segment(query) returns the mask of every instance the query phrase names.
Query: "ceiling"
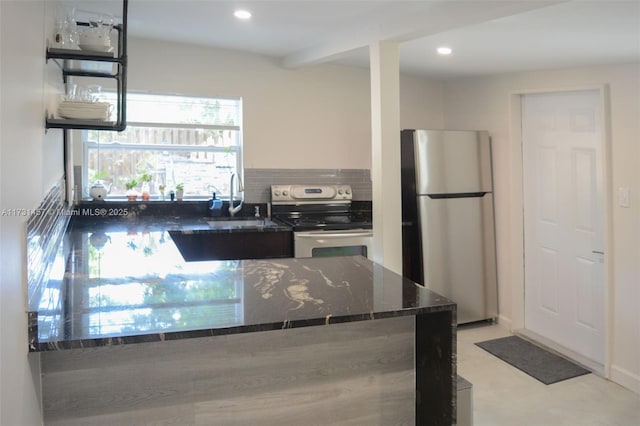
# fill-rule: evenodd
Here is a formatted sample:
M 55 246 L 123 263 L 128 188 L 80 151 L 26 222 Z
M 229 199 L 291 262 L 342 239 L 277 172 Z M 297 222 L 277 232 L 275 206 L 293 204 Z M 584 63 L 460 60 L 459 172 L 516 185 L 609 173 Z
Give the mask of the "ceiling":
M 369 63 L 368 45 L 378 40 L 399 41 L 401 72 L 431 78 L 452 78 L 517 71 L 621 63 L 640 62 L 640 0 L 575 0 L 571 1 L 517 0 L 432 0 L 408 1 L 400 0 L 354 1 L 332 0 L 256 0 L 249 1 L 201 0 L 129 0 L 129 36 L 168 40 L 244 51 L 277 57 L 285 67 L 297 67 L 326 62 L 367 67 Z M 79 9 L 121 14 L 119 1 L 107 0 L 100 2 L 76 0 Z M 252 11 L 253 17 L 248 21 L 240 21 L 232 16 L 236 7 Z M 454 52 L 448 56 L 437 55 L 435 49 L 442 45 L 450 46 Z

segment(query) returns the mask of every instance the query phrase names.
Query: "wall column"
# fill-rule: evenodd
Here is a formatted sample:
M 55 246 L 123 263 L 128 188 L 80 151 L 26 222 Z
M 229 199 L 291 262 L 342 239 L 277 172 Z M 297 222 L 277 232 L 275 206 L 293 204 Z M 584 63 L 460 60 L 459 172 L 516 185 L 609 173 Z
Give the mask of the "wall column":
M 399 46 L 397 42 L 376 41 L 370 45 L 371 100 L 372 116 L 372 186 L 374 247 L 372 260 L 397 273 L 402 273 L 401 195 L 400 190 L 400 127 Z

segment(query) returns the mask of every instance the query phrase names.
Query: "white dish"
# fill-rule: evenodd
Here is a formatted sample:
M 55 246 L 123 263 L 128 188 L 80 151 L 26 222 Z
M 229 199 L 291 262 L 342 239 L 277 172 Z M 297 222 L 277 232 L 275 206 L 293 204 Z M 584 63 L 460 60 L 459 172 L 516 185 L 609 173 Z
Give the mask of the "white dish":
M 79 114 L 71 113 L 60 113 L 58 114 L 61 118 L 72 119 L 89 120 L 104 121 L 108 121 L 109 116 L 103 116 L 92 114 L 83 114 L 77 113 Z
M 115 125 L 115 121 L 110 120 L 94 119 L 79 118 L 69 117 L 64 117 L 60 116 L 59 120 L 73 120 L 73 123 L 88 125 L 105 126 L 111 126 Z
M 94 45 L 89 45 L 80 43 L 79 45 L 80 49 L 87 51 L 106 52 L 110 52 L 114 51 L 112 46 Z
M 103 102 L 89 102 L 63 101 L 58 108 L 58 115 L 63 118 L 80 119 L 108 120 L 113 106 L 109 103 Z
M 95 44 L 104 45 L 111 45 L 111 38 L 107 35 L 95 32 L 86 32 L 80 33 L 79 38 L 79 43 L 86 44 L 97 45 Z

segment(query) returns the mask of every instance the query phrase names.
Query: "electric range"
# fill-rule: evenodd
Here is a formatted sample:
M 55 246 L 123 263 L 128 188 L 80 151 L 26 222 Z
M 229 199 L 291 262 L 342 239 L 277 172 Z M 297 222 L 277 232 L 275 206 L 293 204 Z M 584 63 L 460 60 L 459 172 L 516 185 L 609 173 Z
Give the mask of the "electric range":
M 360 254 L 366 256 L 371 252 L 373 231 L 370 212 L 352 210 L 352 190 L 350 185 L 271 185 L 271 218 L 291 227 L 294 232 L 294 251 L 296 257 L 310 257 Z

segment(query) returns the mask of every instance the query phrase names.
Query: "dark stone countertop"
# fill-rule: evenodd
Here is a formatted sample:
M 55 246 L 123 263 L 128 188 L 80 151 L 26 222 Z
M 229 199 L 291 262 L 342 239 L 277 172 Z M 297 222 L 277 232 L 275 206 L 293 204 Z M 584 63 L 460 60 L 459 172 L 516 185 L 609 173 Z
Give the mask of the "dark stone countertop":
M 266 206 L 258 204 L 244 205 L 242 213 L 235 217 L 229 217 L 226 211 L 229 203 L 223 202 L 223 213 L 227 216 L 215 217 L 208 215 L 207 203 L 201 201 L 187 202 L 155 202 L 151 203 L 111 202 L 91 202 L 78 205 L 74 210 L 70 227 L 75 230 L 82 230 L 94 232 L 100 231 L 109 232 L 127 230 L 142 231 L 146 230 L 179 231 L 185 233 L 201 233 L 256 232 L 292 231 L 290 227 L 267 219 L 264 226 L 247 228 L 236 226 L 225 226 L 226 222 L 244 220 L 265 220 L 263 216 L 256 218 L 249 214 L 249 210 L 253 211 L 253 207 L 258 206 L 261 212 L 266 212 Z M 213 220 L 217 223 L 216 227 L 209 225 Z
M 455 309 L 454 303 L 360 256 L 350 257 L 185 262 L 172 240 L 169 231 L 210 232 L 206 218 L 148 217 L 137 215 L 114 218 L 86 216 L 72 219 L 51 272 L 48 284 L 30 304 L 30 351 L 44 351 L 150 342 L 309 326 L 411 315 Z M 243 232 L 228 228 L 217 232 Z

